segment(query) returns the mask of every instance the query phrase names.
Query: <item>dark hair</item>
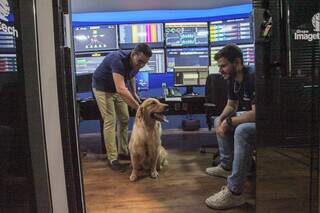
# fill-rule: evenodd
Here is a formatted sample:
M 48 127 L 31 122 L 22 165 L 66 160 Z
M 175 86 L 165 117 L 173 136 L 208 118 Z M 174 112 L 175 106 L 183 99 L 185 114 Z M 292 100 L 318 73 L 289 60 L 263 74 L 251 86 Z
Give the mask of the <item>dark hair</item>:
M 150 58 L 152 55 L 152 51 L 150 47 L 146 44 L 145 43 L 141 43 L 139 44 L 135 47 L 133 51 L 137 53 L 142 53 L 146 56 Z
M 224 57 L 225 58 L 232 63 L 235 62 L 236 58 L 240 58 L 241 60 L 241 64 L 243 64 L 243 55 L 241 50 L 237 45 L 233 44 L 229 44 L 225 46 L 214 55 L 214 58 L 217 62 L 220 58 Z

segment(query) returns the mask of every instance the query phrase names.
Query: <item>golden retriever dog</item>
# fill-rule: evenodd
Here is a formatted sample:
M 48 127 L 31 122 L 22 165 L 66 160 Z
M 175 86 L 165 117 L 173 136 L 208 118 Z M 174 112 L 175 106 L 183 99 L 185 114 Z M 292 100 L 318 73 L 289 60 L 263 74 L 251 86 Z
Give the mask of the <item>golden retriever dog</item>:
M 157 169 L 160 170 L 163 166 L 167 164 L 166 158 L 167 154 L 166 150 L 161 146 L 161 122 L 167 122 L 164 112 L 168 110 L 168 105 L 160 103 L 157 99 L 152 98 L 148 98 L 141 104 L 137 111 L 133 128 L 129 144 L 130 156 L 131 154 L 132 172 L 130 178 L 131 181 L 134 181 L 138 179 L 138 171 L 141 169 L 150 170 L 150 176 L 153 178 L 157 178 L 159 175 Z

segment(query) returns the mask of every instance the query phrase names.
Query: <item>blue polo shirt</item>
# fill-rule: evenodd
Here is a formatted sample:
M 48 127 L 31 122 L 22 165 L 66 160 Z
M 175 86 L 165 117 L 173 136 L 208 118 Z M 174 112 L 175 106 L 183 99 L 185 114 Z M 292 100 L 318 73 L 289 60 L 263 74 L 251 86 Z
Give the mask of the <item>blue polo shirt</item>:
M 243 70 L 244 72 L 244 77 L 243 82 L 239 83 L 232 78 L 231 78 L 227 80 L 228 84 L 228 99 L 232 100 L 239 101 L 239 110 L 243 110 L 246 111 L 251 109 L 251 105 L 254 104 L 255 100 L 255 72 L 252 68 L 248 66 L 244 66 Z
M 106 56 L 100 65 L 98 66 L 93 74 L 92 79 L 92 87 L 100 91 L 109 92 L 113 93 L 116 92 L 116 89 L 112 74 L 117 73 L 123 76 L 126 82 L 135 76 L 139 70 L 132 70 L 132 68 L 130 64 L 130 57 L 131 51 L 127 50 L 119 50 L 110 53 Z

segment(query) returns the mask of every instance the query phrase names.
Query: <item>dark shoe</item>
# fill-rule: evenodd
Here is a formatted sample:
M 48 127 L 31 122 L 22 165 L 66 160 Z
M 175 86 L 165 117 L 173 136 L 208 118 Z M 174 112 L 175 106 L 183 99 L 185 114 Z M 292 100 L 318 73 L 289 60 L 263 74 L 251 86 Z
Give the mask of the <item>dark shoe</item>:
M 120 154 L 118 156 L 118 160 L 124 160 L 129 161 L 130 159 L 130 155 Z
M 115 160 L 110 163 L 110 168 L 115 171 L 125 172 L 126 170 L 126 166 L 121 164 L 120 164 L 118 160 Z

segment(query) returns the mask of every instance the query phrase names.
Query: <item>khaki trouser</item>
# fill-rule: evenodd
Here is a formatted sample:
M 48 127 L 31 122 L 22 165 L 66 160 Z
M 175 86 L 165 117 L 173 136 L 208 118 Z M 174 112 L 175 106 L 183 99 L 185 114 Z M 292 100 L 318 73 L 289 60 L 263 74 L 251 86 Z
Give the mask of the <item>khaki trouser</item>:
M 118 139 L 120 148 L 119 153 L 126 155 L 129 155 L 128 144 L 128 120 L 129 118 L 128 107 L 119 94 L 115 93 L 110 93 L 97 90 L 93 88 L 93 90 L 97 103 L 100 112 L 103 120 L 103 131 L 105 144 L 107 153 L 107 157 L 110 162 L 118 159 L 118 153 L 116 139 L 116 120 L 118 120 L 120 125 L 119 126 L 119 130 L 120 134 Z

